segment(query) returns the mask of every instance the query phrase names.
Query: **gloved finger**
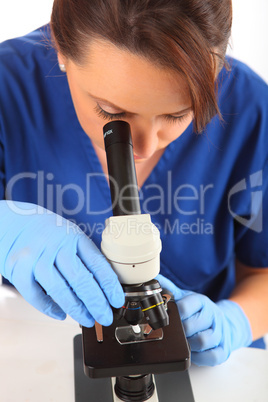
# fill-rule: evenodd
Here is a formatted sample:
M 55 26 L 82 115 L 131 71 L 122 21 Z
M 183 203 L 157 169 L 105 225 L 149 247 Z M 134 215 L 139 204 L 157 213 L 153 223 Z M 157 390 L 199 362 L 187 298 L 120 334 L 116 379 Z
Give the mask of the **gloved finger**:
M 176 286 L 172 281 L 160 274 L 154 279 L 158 280 L 162 288 L 162 289 L 166 289 L 172 293 L 175 301 L 179 300 L 186 295 L 187 295 L 193 292 L 183 290 Z
M 35 279 L 45 290 L 50 297 L 61 307 L 63 311 L 71 316 L 75 320 L 83 326 L 90 327 L 94 325 L 94 320 L 91 315 L 86 308 L 82 301 L 78 298 L 56 267 L 51 264 L 47 265 L 47 259 L 43 260 L 41 257 L 36 265 L 34 272 Z
M 43 290 L 35 280 L 32 274 L 31 269 L 28 268 L 28 273 L 26 266 L 22 277 L 20 274 L 18 278 L 18 271 L 14 270 L 12 277 L 12 283 L 23 297 L 29 303 L 38 310 L 43 313 L 55 319 L 62 320 L 66 319 L 66 315 L 62 309 L 52 300 L 50 296 L 45 294 Z
M 186 336 L 187 337 L 192 337 L 193 335 L 203 331 L 203 332 L 211 328 L 213 324 L 214 319 L 214 315 L 211 309 L 202 308 L 202 309 L 193 315 L 189 318 L 183 320 L 182 322 Z M 183 302 L 185 298 L 179 302 Z
M 200 311 L 204 308 L 204 304 L 206 303 L 205 296 L 196 293 L 192 293 L 188 295 L 187 295 L 181 299 L 176 302 L 182 321 L 189 318 Z
M 69 247 L 62 247 L 58 252 L 55 260 L 55 264 L 60 273 L 61 273 L 77 296 L 83 303 L 91 315 L 98 322 L 103 325 L 111 325 L 113 318 L 112 310 L 102 290 L 94 278 L 92 273 L 88 270 L 73 250 L 74 246 L 70 243 Z
M 224 362 L 229 358 L 230 352 L 222 347 L 223 346 L 218 346 L 218 347 L 202 352 L 192 352 L 191 355 L 191 359 L 193 363 L 199 366 L 215 366 L 220 364 Z
M 202 352 L 219 346 L 221 342 L 222 338 L 222 334 L 220 330 L 214 328 L 214 329 L 210 328 L 210 329 L 200 332 L 199 332 L 192 336 L 188 338 L 187 339 L 190 345 L 192 353 L 193 352 Z
M 93 242 L 85 234 L 79 237 L 77 245 L 77 254 L 87 268 L 93 273 L 94 277 L 105 294 L 109 302 L 113 307 L 118 308 L 122 307 L 125 302 L 125 297 L 124 292 L 120 283 L 117 276 L 108 262 L 104 256 L 99 250 Z

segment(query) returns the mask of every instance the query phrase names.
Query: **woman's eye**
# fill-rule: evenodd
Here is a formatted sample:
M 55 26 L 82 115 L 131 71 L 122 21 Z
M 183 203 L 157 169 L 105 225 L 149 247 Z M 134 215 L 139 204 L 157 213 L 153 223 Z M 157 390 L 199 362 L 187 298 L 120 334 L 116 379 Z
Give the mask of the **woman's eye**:
M 125 115 L 125 113 L 123 112 L 114 114 L 110 113 L 109 113 L 105 111 L 97 104 L 95 108 L 94 109 L 98 116 L 106 120 L 108 120 L 110 121 L 114 119 L 119 119 L 124 117 Z
M 115 119 L 121 119 L 125 117 L 126 115 L 126 113 L 125 112 L 115 113 L 116 114 L 110 113 L 102 109 L 99 104 L 97 104 L 94 109 L 98 116 L 106 120 L 111 121 Z M 163 118 L 167 121 L 171 123 L 176 123 L 181 122 L 190 114 L 188 113 L 185 114 L 181 116 L 163 115 Z
M 175 123 L 181 122 L 187 117 L 189 113 L 187 113 L 181 116 L 164 115 L 164 117 L 168 122 Z

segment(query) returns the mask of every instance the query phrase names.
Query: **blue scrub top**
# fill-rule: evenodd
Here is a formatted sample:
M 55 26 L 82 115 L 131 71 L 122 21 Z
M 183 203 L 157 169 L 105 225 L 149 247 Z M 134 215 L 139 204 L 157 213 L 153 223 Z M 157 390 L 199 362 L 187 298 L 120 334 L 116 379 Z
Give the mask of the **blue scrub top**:
M 171 279 L 177 286 L 205 294 L 215 301 L 228 297 L 235 286 L 234 258 L 251 267 L 268 267 L 268 87 L 257 75 L 241 62 L 229 58 L 230 72 L 223 68 L 218 78 L 219 90 L 219 107 L 223 118 L 222 122 L 217 116 L 212 119 L 203 134 L 196 135 L 191 124 L 182 135 L 168 146 L 158 163 L 140 190 L 142 212 L 151 214 L 152 220 L 160 230 L 163 248 L 161 254 L 161 273 Z M 23 37 L 6 41 L 0 45 L 0 199 L 12 199 L 39 204 L 77 223 L 99 247 L 106 218 L 112 215 L 109 187 L 89 138 L 81 127 L 76 116 L 65 74 L 59 70 L 56 53 L 50 42 L 50 29 L 46 26 Z

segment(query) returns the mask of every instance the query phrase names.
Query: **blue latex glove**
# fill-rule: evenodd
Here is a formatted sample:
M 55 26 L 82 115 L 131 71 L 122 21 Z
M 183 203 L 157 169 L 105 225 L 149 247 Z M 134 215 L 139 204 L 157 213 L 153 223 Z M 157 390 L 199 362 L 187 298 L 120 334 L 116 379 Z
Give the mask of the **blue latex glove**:
M 225 300 L 215 303 L 211 301 L 208 297 L 191 291 L 183 290 L 179 288 L 169 280 L 160 274 L 156 279 L 160 282 L 162 288 L 166 289 L 174 295 L 174 299 L 177 305 L 187 339 L 191 348 L 191 356 L 192 362 L 200 366 L 214 366 L 222 363 L 227 360 L 232 351 L 241 347 L 248 346 L 252 341 L 251 327 L 247 318 L 238 304 L 229 300 Z
M 124 293 L 116 275 L 108 262 L 91 240 L 73 223 L 41 207 L 26 203 L 6 201 L 0 201 L 0 273 L 12 283 L 26 300 L 40 311 L 54 318 L 64 320 L 68 314 L 82 325 L 88 327 L 93 326 L 95 320 L 104 325 L 110 325 L 113 320 L 111 305 L 119 309 L 125 302 Z M 37 213 L 32 213 L 38 209 Z

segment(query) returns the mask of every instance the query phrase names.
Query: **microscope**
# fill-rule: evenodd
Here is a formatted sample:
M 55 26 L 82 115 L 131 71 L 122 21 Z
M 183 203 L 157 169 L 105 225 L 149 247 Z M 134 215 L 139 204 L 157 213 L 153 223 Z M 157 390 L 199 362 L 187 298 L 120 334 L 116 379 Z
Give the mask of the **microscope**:
M 103 327 L 96 322 L 93 328 L 82 327 L 82 343 L 81 335 L 74 338 L 75 383 L 75 402 L 143 402 L 194 402 L 189 377 L 187 370 L 190 365 L 190 352 L 176 305 L 172 299 L 172 295 L 162 289 L 156 278 L 160 270 L 161 239 L 159 231 L 152 222 L 149 214 L 141 214 L 130 127 L 128 123 L 120 120 L 108 123 L 103 128 L 113 214 L 105 223 L 105 228 L 102 235 L 101 250 L 114 269 L 122 285 L 125 295 L 125 305 L 119 309 L 113 309 L 114 319 L 112 326 Z M 82 364 L 85 375 L 81 371 Z

